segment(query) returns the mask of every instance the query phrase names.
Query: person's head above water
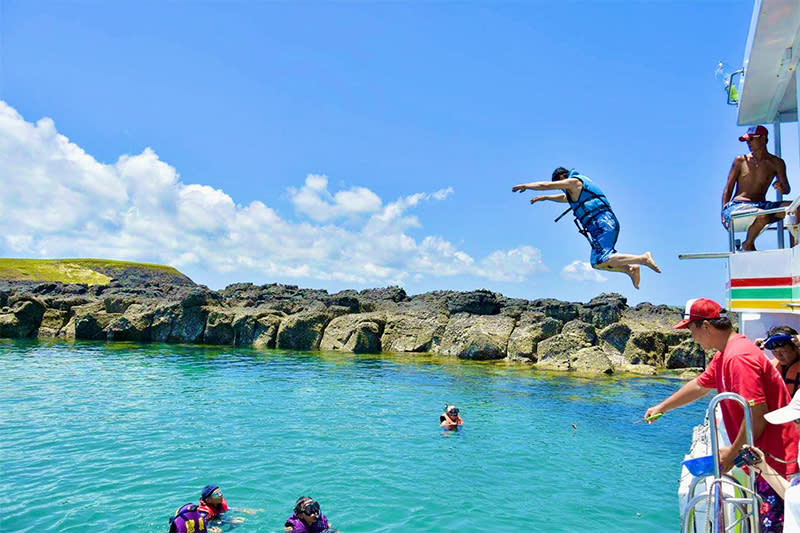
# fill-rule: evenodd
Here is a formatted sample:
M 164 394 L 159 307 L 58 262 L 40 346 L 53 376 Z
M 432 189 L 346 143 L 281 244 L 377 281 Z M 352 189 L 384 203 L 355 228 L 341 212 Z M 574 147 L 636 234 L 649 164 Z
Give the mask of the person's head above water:
M 203 489 L 201 493 L 201 500 L 206 501 L 212 503 L 219 503 L 222 499 L 222 493 L 217 484 L 207 484 Z
M 569 176 L 570 171 L 563 167 L 557 167 L 552 174 L 552 181 L 557 181 L 565 179 Z
M 301 496 L 297 501 L 293 512 L 304 522 L 309 525 L 315 523 L 321 515 L 320 505 L 310 497 L 306 496 Z
M 454 405 L 448 405 L 446 408 L 446 413 L 451 416 L 456 418 L 459 414 L 459 409 Z

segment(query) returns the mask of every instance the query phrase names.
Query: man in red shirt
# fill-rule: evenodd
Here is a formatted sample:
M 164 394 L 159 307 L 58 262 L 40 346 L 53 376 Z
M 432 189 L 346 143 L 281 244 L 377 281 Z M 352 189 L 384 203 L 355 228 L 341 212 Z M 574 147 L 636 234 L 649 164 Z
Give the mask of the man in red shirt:
M 754 445 L 767 452 L 767 462 L 784 476 L 798 471 L 797 457 L 800 435 L 794 424 L 772 425 L 765 423 L 764 414 L 787 405 L 792 399 L 779 373 L 759 348 L 743 335 L 736 333 L 720 305 L 709 299 L 700 298 L 687 301 L 683 319 L 674 329 L 689 329 L 695 342 L 705 350 L 713 349 L 717 350 L 706 370 L 666 399 L 645 411 L 645 419 L 651 421 L 653 416 L 687 404 L 703 397 L 714 388 L 718 393 L 733 392 L 745 398 L 750 406 Z M 746 440 L 743 409 L 737 402 L 723 401 L 721 407 L 724 424 L 732 445 L 718 449 L 722 472 L 732 469 L 734 460 Z M 782 531 L 783 501 L 765 481 L 758 477 L 756 489 L 766 502 L 760 511 L 763 532 Z M 785 462 L 777 462 L 770 455 L 776 457 Z

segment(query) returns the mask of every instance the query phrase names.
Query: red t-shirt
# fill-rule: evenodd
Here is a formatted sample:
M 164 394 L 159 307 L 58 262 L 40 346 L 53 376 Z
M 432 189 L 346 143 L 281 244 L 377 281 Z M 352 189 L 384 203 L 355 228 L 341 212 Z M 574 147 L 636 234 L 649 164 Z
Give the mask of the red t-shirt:
M 739 334 L 733 337 L 726 346 L 723 352 L 717 352 L 708 367 L 697 379 L 697 383 L 706 388 L 716 388 L 718 393 L 731 392 L 741 395 L 752 405 L 765 403 L 769 412 L 788 404 L 791 398 L 782 377 L 763 352 L 743 335 Z M 791 464 L 778 463 L 767 455 L 766 460 L 777 471 L 784 475 L 793 473 L 798 471 L 797 458 L 800 435 L 794 423 L 775 425 L 767 423 L 764 430 L 754 444 L 762 450 L 785 460 Z M 740 404 L 732 401 L 722 401 L 721 406 L 724 424 L 730 440 L 735 440 L 744 417 L 744 413 Z

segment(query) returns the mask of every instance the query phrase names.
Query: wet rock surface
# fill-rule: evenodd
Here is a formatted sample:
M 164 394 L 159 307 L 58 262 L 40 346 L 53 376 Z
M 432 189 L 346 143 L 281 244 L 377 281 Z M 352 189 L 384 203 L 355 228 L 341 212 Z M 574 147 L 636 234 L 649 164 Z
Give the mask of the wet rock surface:
M 362 353 L 401 352 L 429 352 L 462 359 L 481 360 L 510 359 L 525 362 L 542 369 L 596 374 L 629 373 L 648 375 L 660 369 L 702 368 L 708 355 L 685 332 L 670 329 L 680 318 L 680 308 L 644 303 L 631 308 L 620 294 L 603 294 L 586 303 L 566 302 L 553 299 L 524 300 L 481 289 L 467 292 L 437 291 L 411 296 L 399 287 L 341 291 L 330 295 L 327 291 L 280 284 L 256 285 L 242 282 L 217 291 L 189 283 L 166 283 L 135 279 L 117 280 L 105 286 L 54 283 L 0 282 L 0 337 L 17 338 L 39 337 L 95 340 L 209 344 L 293 350 L 317 350 Z

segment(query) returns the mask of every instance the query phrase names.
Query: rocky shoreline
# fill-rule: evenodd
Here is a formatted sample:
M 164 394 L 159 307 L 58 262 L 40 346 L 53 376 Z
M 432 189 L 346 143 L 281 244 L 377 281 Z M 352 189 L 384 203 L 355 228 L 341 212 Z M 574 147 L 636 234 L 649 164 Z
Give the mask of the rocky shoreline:
M 0 282 L 0 338 L 49 338 L 226 345 L 306 351 L 337 351 L 357 353 L 427 352 L 471 360 L 510 359 L 529 363 L 540 369 L 597 374 L 631 373 L 652 374 L 661 369 L 703 367 L 705 354 L 686 332 L 670 329 L 680 318 L 679 308 L 645 303 L 630 307 L 620 294 L 603 294 L 586 303 L 565 302 L 553 299 L 521 300 L 484 290 L 467 292 L 437 291 L 409 297 L 402 288 L 393 287 L 334 293 L 288 285 L 235 284 L 218 291 L 190 283 L 157 283 L 135 279 L 99 285 L 23 282 Z

